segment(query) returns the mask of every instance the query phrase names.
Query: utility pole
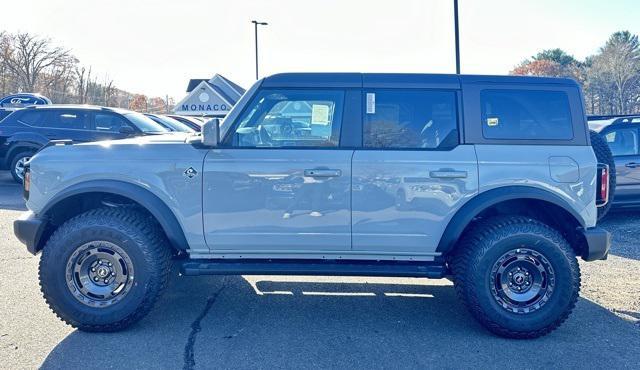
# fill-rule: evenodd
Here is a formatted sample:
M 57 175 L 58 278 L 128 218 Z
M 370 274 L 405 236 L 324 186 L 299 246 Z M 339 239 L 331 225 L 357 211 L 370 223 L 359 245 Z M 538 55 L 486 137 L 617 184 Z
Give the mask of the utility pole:
M 460 58 L 459 35 L 459 29 L 458 6 L 458 0 L 454 0 L 454 16 L 455 38 L 455 42 L 456 64 L 456 74 L 460 74 L 461 73 L 460 68 Z
M 250 21 L 254 24 L 255 44 L 255 76 L 257 81 L 259 78 L 258 57 L 258 27 L 259 25 L 263 25 L 265 26 L 269 24 L 266 22 L 259 22 L 255 20 Z

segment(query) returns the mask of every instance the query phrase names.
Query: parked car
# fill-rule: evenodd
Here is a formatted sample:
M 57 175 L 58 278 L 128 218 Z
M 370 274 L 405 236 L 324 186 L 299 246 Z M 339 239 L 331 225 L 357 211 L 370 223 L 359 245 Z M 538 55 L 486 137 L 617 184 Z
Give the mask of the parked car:
M 15 181 L 22 182 L 25 163 L 29 160 L 31 156 L 52 140 L 67 139 L 76 142 L 85 142 L 118 139 L 142 135 L 164 133 L 169 132 L 166 128 L 140 113 L 120 109 L 81 105 L 43 105 L 41 106 L 32 106 L 15 111 L 0 122 L 0 169 L 10 171 Z
M 612 207 L 619 208 L 640 207 L 640 148 L 639 144 L 640 130 L 640 115 L 626 115 L 620 116 L 589 117 L 589 127 L 598 132 L 608 145 L 612 153 L 616 171 L 616 192 L 615 196 L 612 200 Z
M 192 117 L 176 115 L 166 115 L 169 117 L 179 121 L 188 126 L 197 132 L 201 131 L 202 124 L 203 125 L 205 121 L 197 117 Z
M 165 115 L 146 113 L 145 115 L 153 120 L 157 123 L 174 132 L 192 133 L 196 131 L 191 128 L 191 127 L 179 121 Z
M 579 84 L 570 79 L 511 76 L 486 76 L 331 73 L 326 74 L 278 74 L 258 81 L 236 104 L 221 126 L 216 118 L 205 123 L 202 133 L 181 141 L 167 137 L 125 139 L 106 144 L 55 145 L 38 152 L 27 165 L 24 193 L 29 211 L 13 224 L 16 236 L 34 254 L 42 251 L 39 274 L 41 290 L 51 309 L 65 322 L 84 331 L 111 331 L 123 329 L 144 317 L 167 285 L 172 253 L 184 253 L 187 258 L 180 261 L 183 275 L 232 274 L 350 275 L 451 278 L 463 303 L 480 323 L 496 334 L 513 338 L 535 338 L 549 333 L 563 323 L 576 304 L 580 287 L 579 257 L 588 262 L 607 258 L 611 235 L 597 226 L 597 207 L 607 203 L 608 170 L 599 164 L 590 143 Z M 399 205 L 396 192 L 410 188 Z

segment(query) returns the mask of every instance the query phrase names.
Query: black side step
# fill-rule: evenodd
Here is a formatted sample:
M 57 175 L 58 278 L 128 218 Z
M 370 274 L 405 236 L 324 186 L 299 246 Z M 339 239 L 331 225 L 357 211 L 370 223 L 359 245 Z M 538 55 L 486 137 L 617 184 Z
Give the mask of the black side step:
M 310 275 L 333 276 L 368 276 L 441 278 L 445 276 L 446 268 L 442 262 L 422 262 L 386 261 L 382 262 L 360 261 L 330 260 L 274 260 L 238 259 L 217 259 L 213 260 L 188 260 L 181 265 L 181 274 L 190 276 L 199 275 Z

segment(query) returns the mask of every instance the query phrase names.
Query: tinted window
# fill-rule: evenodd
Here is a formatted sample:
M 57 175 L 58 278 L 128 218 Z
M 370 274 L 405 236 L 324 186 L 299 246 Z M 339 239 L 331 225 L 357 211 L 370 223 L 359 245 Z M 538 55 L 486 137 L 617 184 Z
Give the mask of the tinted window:
M 18 119 L 16 120 L 20 122 L 26 124 L 30 126 L 38 126 L 42 125 L 42 122 L 47 112 L 46 110 L 26 110 L 19 113 Z
M 553 140 L 569 140 L 573 138 L 573 131 L 568 97 L 564 92 L 554 91 L 499 90 L 483 90 L 481 94 L 483 136 L 488 139 L 515 139 L 536 140 L 540 139 Z
M 148 117 L 140 113 L 133 112 L 129 113 L 125 113 L 124 115 L 126 118 L 143 132 L 148 133 L 162 133 L 169 132 L 169 129 L 162 126 Z
M 344 93 L 340 91 L 324 90 L 263 90 L 254 98 L 247 111 L 245 111 L 233 136 L 233 146 L 244 147 L 329 147 L 338 145 L 339 139 Z
M 130 126 L 123 118 L 117 115 L 108 113 L 94 113 L 94 119 L 95 129 L 98 131 L 115 132 L 119 132 L 122 126 Z
M 366 148 L 417 148 L 435 149 L 455 146 L 458 142 L 456 106 L 456 94 L 451 91 L 390 90 L 375 90 L 365 92 L 365 115 L 363 133 L 363 143 Z
M 609 132 L 604 136 L 614 156 L 634 155 L 638 155 L 638 131 L 634 128 L 626 128 L 622 129 L 617 129 Z
M 146 115 L 159 124 L 172 131 L 181 132 L 193 132 L 194 130 L 179 121 L 167 116 L 157 115 Z
M 91 128 L 89 123 L 88 112 L 80 110 L 54 109 L 49 111 L 41 125 L 42 126 L 50 128 L 70 129 L 87 130 Z
M 6 117 L 12 113 L 12 111 L 0 110 L 0 121 L 4 119 Z

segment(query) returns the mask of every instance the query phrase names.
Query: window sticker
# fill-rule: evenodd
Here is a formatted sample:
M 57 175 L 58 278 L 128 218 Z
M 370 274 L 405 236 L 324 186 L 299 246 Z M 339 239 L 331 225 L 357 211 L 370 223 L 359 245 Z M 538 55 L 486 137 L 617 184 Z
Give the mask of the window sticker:
M 366 113 L 369 114 L 375 114 L 376 109 L 375 104 L 376 106 L 375 97 L 375 93 L 367 93 L 366 96 Z
M 311 124 L 324 125 L 329 125 L 329 115 L 330 111 L 328 105 L 316 104 L 312 104 L 312 115 Z
M 487 118 L 487 126 L 493 127 L 494 126 L 498 126 L 499 122 L 499 119 L 496 117 L 489 117 L 491 118 Z

